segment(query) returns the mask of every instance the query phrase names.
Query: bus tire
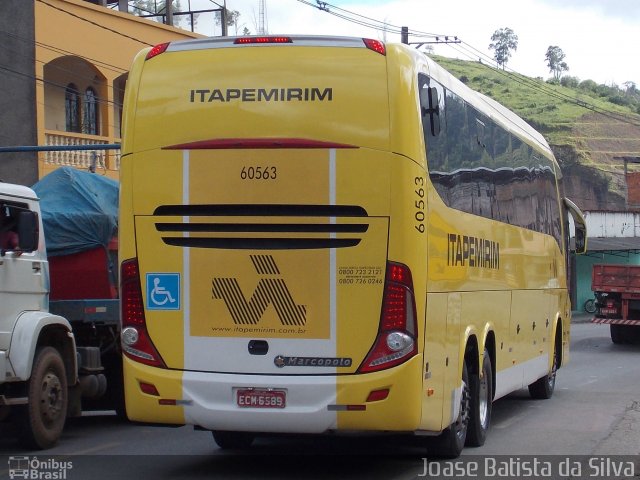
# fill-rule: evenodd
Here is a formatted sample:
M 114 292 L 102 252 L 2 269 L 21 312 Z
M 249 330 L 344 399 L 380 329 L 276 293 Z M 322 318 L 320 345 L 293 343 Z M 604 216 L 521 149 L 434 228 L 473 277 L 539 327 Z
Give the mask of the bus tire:
M 44 449 L 49 448 L 56 444 L 63 430 L 66 418 L 69 398 L 68 394 L 66 373 L 64 363 L 58 350 L 52 347 L 46 347 L 37 349 L 34 361 L 31 376 L 28 382 L 28 402 L 20 414 L 20 441 L 25 447 L 35 449 Z
M 529 393 L 533 399 L 549 399 L 553 394 L 555 387 L 557 369 L 559 368 L 559 360 L 558 341 L 554 342 L 553 361 L 551 372 L 536 381 L 528 386 Z
M 472 374 L 469 376 L 470 390 L 470 413 L 468 429 L 465 445 L 473 447 L 482 446 L 485 442 L 491 421 L 492 408 L 493 376 L 491 360 L 488 350 L 485 349 L 483 357 L 482 370 L 481 375 Z
M 255 437 L 252 433 L 246 432 L 220 431 L 212 431 L 212 435 L 217 445 L 222 449 L 245 449 L 251 446 Z
M 460 404 L 458 417 L 455 422 L 446 429 L 438 436 L 428 441 L 427 448 L 427 455 L 444 458 L 455 458 L 460 455 L 465 445 L 467 434 L 469 421 L 470 399 L 469 377 L 466 362 L 463 364 L 462 377 L 462 393 L 460 397 Z

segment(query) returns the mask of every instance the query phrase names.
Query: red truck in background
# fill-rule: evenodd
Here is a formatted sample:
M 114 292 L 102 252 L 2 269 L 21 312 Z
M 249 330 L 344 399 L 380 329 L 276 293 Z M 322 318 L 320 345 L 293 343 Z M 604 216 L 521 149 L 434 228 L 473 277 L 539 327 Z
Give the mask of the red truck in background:
M 81 410 L 115 410 L 124 416 L 124 408 L 119 327 L 117 214 L 119 187 L 117 182 L 97 174 L 77 170 L 70 167 L 62 167 L 46 176 L 32 187 L 40 198 L 49 267 L 50 286 L 49 311 L 68 320 L 72 327 L 78 354 L 78 374 L 81 388 L 70 391 L 69 415 L 78 415 Z
M 594 264 L 592 272 L 592 291 L 594 292 L 596 309 L 592 323 L 609 324 L 611 339 L 615 344 L 632 343 L 640 342 L 640 265 Z

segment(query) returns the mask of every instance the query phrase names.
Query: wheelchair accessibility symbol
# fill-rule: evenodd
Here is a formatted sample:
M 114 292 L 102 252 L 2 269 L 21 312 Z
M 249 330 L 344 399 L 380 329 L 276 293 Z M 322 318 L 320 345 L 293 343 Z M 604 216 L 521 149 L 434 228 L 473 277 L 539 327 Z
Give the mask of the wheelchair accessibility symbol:
M 147 308 L 151 310 L 180 310 L 180 274 L 176 273 L 146 273 L 146 292 Z

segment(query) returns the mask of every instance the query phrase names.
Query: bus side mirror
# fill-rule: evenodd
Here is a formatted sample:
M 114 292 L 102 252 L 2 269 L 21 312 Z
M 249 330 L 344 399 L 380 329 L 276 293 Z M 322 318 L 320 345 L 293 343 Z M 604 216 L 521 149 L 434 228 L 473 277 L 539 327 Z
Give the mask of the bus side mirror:
M 425 121 L 425 116 L 429 115 L 430 134 L 435 137 L 440 133 L 439 100 L 438 90 L 434 87 L 421 88 L 420 97 L 420 102 L 422 110 L 423 122 Z
M 26 210 L 19 212 L 18 217 L 17 231 L 18 235 L 19 249 L 25 252 L 30 252 L 37 250 L 39 238 L 38 219 L 37 213 L 29 210 Z
M 570 215 L 572 216 L 575 230 L 574 239 L 575 237 L 575 250 L 576 254 L 584 254 L 587 250 L 587 233 L 586 222 L 583 214 L 577 205 L 567 198 L 564 198 L 564 205 Z

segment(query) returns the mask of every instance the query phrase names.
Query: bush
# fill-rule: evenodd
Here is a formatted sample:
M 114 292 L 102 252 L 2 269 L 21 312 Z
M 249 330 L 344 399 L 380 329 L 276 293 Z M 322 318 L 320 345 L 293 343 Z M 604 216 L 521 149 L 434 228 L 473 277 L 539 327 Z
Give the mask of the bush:
M 569 76 L 565 76 L 561 78 L 560 83 L 562 86 L 570 88 L 578 88 L 579 84 L 580 83 L 578 78 L 577 77 Z
M 578 86 L 580 89 L 592 92 L 596 92 L 598 87 L 595 81 L 591 80 L 585 80 L 581 82 L 580 82 Z

